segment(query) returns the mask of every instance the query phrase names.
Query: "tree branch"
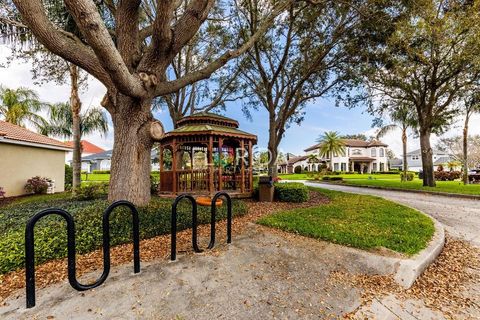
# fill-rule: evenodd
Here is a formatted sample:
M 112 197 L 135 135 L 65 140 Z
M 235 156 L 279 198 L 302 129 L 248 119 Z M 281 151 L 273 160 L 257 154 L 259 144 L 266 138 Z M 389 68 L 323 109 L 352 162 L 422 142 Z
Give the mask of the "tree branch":
M 119 91 L 128 96 L 140 98 L 146 96 L 147 92 L 143 85 L 142 81 L 137 77 L 133 76 L 129 71 L 114 43 L 100 15 L 96 6 L 92 0 L 65 0 L 66 7 L 74 19 L 81 32 L 95 53 L 104 69 L 109 75 L 111 80 Z

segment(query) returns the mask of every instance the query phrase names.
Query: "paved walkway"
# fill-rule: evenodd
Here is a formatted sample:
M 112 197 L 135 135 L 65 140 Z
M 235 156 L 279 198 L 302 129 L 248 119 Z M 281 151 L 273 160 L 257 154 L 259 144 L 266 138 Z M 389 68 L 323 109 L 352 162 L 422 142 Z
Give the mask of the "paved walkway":
M 234 239 L 232 244 L 218 251 L 199 254 L 180 255 L 178 261 L 173 263 L 162 260 L 142 265 L 141 274 L 133 275 L 131 265 L 115 267 L 106 283 L 98 288 L 80 293 L 71 288 L 66 281 L 37 291 L 37 306 L 31 309 L 25 309 L 25 296 L 22 292 L 6 301 L 6 305 L 0 307 L 0 319 L 194 319 L 336 319 L 360 306 L 360 292 L 357 288 L 331 280 L 331 271 L 342 271 L 350 273 L 385 274 L 391 272 L 381 260 L 389 258 L 367 254 L 363 251 L 302 237 L 270 231 L 252 224 L 246 233 Z M 83 282 L 92 282 L 98 273 L 82 278 Z
M 430 215 L 435 218 L 443 224 L 448 232 L 452 235 L 468 241 L 474 245 L 480 247 L 480 200 L 457 198 L 436 195 L 378 189 L 357 187 L 311 182 L 303 182 L 307 185 L 321 187 L 327 189 L 362 194 L 378 196 L 409 206 L 417 209 Z

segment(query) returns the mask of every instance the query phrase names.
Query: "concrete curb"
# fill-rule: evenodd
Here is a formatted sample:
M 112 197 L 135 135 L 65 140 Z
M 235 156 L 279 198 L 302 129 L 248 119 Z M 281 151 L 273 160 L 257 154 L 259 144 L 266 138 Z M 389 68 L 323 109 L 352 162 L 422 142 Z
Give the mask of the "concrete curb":
M 300 180 L 305 181 L 313 183 L 322 184 L 338 185 L 340 186 L 353 187 L 382 190 L 389 191 L 393 191 L 409 193 L 413 193 L 429 195 L 435 195 L 453 198 L 480 200 L 480 195 L 459 194 L 453 193 L 430 191 L 418 190 L 408 189 L 392 188 L 375 186 L 359 185 L 352 185 L 340 182 L 319 181 L 309 180 Z M 288 181 L 294 181 L 293 179 Z
M 445 232 L 442 224 L 432 217 L 420 211 L 418 211 L 429 217 L 434 222 L 435 232 L 427 248 L 423 250 L 412 258 L 403 260 L 400 261 L 394 276 L 395 281 L 403 287 L 407 289 L 413 285 L 415 281 L 425 270 L 438 256 L 443 250 L 445 242 Z

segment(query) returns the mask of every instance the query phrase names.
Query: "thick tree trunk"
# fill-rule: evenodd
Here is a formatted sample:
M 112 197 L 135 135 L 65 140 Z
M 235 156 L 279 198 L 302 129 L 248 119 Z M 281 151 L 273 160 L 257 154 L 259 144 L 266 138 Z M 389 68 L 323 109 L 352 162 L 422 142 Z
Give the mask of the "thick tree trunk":
M 278 137 L 276 132 L 276 128 L 275 113 L 271 113 L 269 117 L 269 136 L 268 147 L 269 155 L 268 170 L 268 174 L 274 178 L 278 176 L 277 162 L 278 156 L 278 148 L 279 142 L 278 140 L 282 137 Z M 272 106 L 271 110 L 276 110 Z
M 420 141 L 422 162 L 423 176 L 423 186 L 435 187 L 436 185 L 434 175 L 433 156 L 433 151 L 431 147 L 430 138 L 430 130 L 421 128 L 420 131 Z
M 407 147 L 407 134 L 406 129 L 402 129 L 402 138 L 403 156 L 403 171 L 404 175 L 403 176 L 402 181 L 407 181 L 408 166 Z
M 463 181 L 465 185 L 469 184 L 468 173 L 468 131 L 469 127 L 468 125 L 469 119 L 468 115 L 466 116 L 463 132 Z
M 109 196 L 109 201 L 127 200 L 139 206 L 143 206 L 148 204 L 150 199 L 151 150 L 153 145 L 153 141 L 150 134 L 150 128 L 153 118 L 150 108 L 150 101 L 138 102 L 140 101 L 118 94 L 116 100 L 115 110 L 112 114 L 112 118 L 114 130 L 114 145 L 112 157 Z
M 73 174 L 72 191 L 74 195 L 77 189 L 81 186 L 81 155 L 82 151 L 81 140 L 81 121 L 80 117 L 81 107 L 81 102 L 79 97 L 78 86 L 78 71 L 78 67 L 70 63 L 69 67 L 71 82 L 71 87 L 70 104 L 72 112 L 72 122 L 73 144 L 73 151 L 72 164 Z

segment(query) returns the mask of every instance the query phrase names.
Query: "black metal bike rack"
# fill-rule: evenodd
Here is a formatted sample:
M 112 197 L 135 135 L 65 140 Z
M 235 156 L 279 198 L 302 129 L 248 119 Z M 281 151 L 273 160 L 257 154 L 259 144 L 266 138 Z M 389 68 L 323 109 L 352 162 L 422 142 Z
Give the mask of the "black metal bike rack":
M 183 194 L 178 196 L 172 204 L 171 227 L 171 254 L 170 258 L 172 262 L 176 260 L 176 250 L 177 228 L 177 209 L 178 205 L 182 200 L 186 199 L 190 201 L 192 206 L 192 245 L 194 252 L 198 253 L 202 252 L 198 245 L 198 215 L 197 204 L 195 198 L 188 194 Z M 232 239 L 232 203 L 231 198 L 227 192 L 219 192 L 212 198 L 211 205 L 210 234 L 210 242 L 206 249 L 211 249 L 215 246 L 216 222 L 216 213 L 217 209 L 216 202 L 219 198 L 224 197 L 227 203 L 227 243 L 231 243 Z
M 68 270 L 68 279 L 71 286 L 78 291 L 85 291 L 99 286 L 104 283 L 108 276 L 110 271 L 110 227 L 109 218 L 114 209 L 121 206 L 125 206 L 129 208 L 132 214 L 134 263 L 134 273 L 140 273 L 139 223 L 138 212 L 135 206 L 131 203 L 127 201 L 117 201 L 110 205 L 105 211 L 103 215 L 102 227 L 103 231 L 103 271 L 101 276 L 94 283 L 85 285 L 78 282 L 76 278 L 76 259 L 75 236 L 75 226 L 73 217 L 67 211 L 59 209 L 49 209 L 41 211 L 32 217 L 27 223 L 25 233 L 25 256 L 26 278 L 26 307 L 31 308 L 35 306 L 35 281 L 34 228 L 37 222 L 42 218 L 48 215 L 58 215 L 65 219 L 67 224 L 67 246 L 68 256 L 67 260 Z

